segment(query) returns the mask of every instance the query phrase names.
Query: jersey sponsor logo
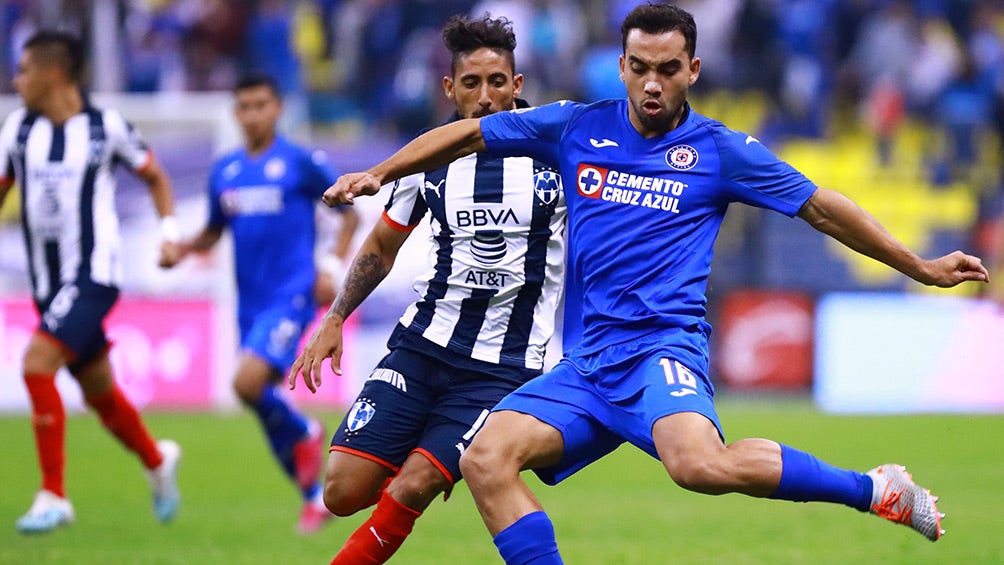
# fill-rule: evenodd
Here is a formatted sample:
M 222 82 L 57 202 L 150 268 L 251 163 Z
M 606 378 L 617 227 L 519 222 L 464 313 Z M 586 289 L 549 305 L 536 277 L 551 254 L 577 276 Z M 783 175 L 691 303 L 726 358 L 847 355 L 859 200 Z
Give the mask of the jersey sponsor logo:
M 375 414 L 376 410 L 375 405 L 365 398 L 361 398 L 354 403 L 346 417 L 346 431 L 350 433 L 357 432 L 371 421 Z
M 477 208 L 479 209 L 458 210 L 456 213 L 456 225 L 461 228 L 472 227 L 498 226 L 508 224 L 515 225 L 519 225 L 520 221 L 511 208 L 505 209 L 499 209 Z
M 669 149 L 666 154 L 666 160 L 667 164 L 675 169 L 683 171 L 691 169 L 695 166 L 699 159 L 698 152 L 692 147 L 688 145 L 678 145 Z
M 581 163 L 578 170 L 577 182 L 580 194 L 585 197 L 623 204 L 662 210 L 679 214 L 680 197 L 689 185 L 681 182 L 658 177 L 649 177 L 607 169 L 587 164 Z
M 747 135 L 745 142 L 746 146 L 753 142 L 755 142 L 759 143 L 759 140 L 751 135 Z
M 436 198 L 441 199 L 441 195 L 440 190 L 446 179 L 444 178 L 439 181 L 439 183 L 433 184 L 430 180 L 425 180 L 424 183 L 425 189 L 427 193 L 431 192 L 431 193 L 435 194 Z M 428 201 L 428 196 L 426 198 Z
M 465 284 L 482 287 L 504 287 L 509 279 L 510 274 L 504 273 L 499 273 L 492 271 L 469 270 L 465 280 Z
M 379 381 L 387 383 L 403 392 L 407 392 L 406 380 L 403 374 L 389 369 L 379 368 L 373 371 L 367 379 L 368 380 Z
M 287 166 L 285 161 L 278 157 L 274 157 L 268 161 L 267 161 L 264 167 L 264 174 L 266 178 L 272 181 L 275 181 L 283 177 L 286 171 Z
M 537 199 L 547 205 L 554 203 L 557 199 L 561 190 L 561 182 L 559 174 L 552 170 L 541 170 L 535 172 L 533 176 L 534 184 L 534 192 Z
M 578 171 L 576 179 L 579 194 L 585 197 L 599 199 L 607 173 L 607 169 L 586 164 L 580 163 L 578 167 Z
M 479 230 L 475 234 L 471 244 L 471 252 L 473 257 L 480 263 L 487 266 L 491 266 L 500 263 L 505 256 L 507 247 L 501 231 L 497 230 Z
M 276 185 L 264 185 L 262 186 L 249 186 L 224 190 L 220 195 L 220 204 L 225 214 L 231 217 L 258 215 L 273 215 L 280 214 L 284 209 L 282 188 Z

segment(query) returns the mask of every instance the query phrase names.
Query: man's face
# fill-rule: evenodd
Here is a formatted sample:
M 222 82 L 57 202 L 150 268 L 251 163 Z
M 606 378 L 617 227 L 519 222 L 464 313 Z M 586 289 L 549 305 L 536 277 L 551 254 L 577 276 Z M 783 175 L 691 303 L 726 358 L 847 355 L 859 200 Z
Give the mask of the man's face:
M 685 38 L 680 32 L 674 31 L 656 34 L 649 34 L 633 28 L 628 34 L 624 53 L 620 59 L 620 76 L 626 87 L 631 108 L 630 118 L 632 123 L 643 136 L 652 136 L 664 133 L 675 127 L 690 87 L 696 82 L 700 69 L 700 59 L 695 57 L 692 61 L 685 49 Z
M 22 52 L 12 84 L 21 98 L 24 105 L 28 110 L 39 111 L 50 90 L 59 69 L 54 65 L 40 65 L 32 50 L 27 48 Z
M 253 145 L 272 137 L 275 133 L 276 124 L 282 110 L 281 102 L 268 86 L 261 85 L 239 90 L 236 94 L 235 114 L 247 141 Z
M 513 75 L 509 59 L 489 48 L 481 48 L 458 60 L 454 74 L 443 78 L 444 91 L 447 97 L 455 102 L 458 114 L 463 118 L 482 117 L 496 112 L 514 109 L 515 98 L 519 95 L 523 81 L 522 74 Z

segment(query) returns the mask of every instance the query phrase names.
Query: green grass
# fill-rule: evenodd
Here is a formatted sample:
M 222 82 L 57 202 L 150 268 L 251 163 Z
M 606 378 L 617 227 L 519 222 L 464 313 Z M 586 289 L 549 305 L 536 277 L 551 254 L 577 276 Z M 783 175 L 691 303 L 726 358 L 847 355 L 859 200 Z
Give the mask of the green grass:
M 710 497 L 686 492 L 671 483 L 659 464 L 631 447 L 621 449 L 555 488 L 545 487 L 530 475 L 528 479 L 553 519 L 566 563 L 644 565 L 667 563 L 1004 563 L 1004 416 L 968 416 L 837 417 L 819 414 L 805 401 L 724 401 L 718 406 L 729 440 L 752 436 L 769 437 L 812 452 L 837 465 L 863 469 L 885 462 L 903 462 L 940 496 L 948 535 L 934 545 L 911 531 L 836 505 L 764 501 L 733 495 Z M 292 532 L 298 513 L 298 497 L 270 459 L 256 422 L 247 414 L 148 414 L 147 421 L 157 436 L 177 438 L 185 450 L 179 478 L 184 500 L 175 524 L 157 525 L 148 502 L 149 493 L 138 462 L 114 442 L 91 416 L 71 416 L 68 427 L 68 489 L 77 512 L 77 523 L 51 535 L 26 537 L 16 534 L 12 523 L 30 504 L 39 479 L 27 417 L 0 418 L 0 441 L 4 447 L 0 477 L 0 564 L 227 564 L 326 563 L 365 515 L 339 520 L 314 537 L 302 538 Z M 467 491 L 461 484 L 447 503 L 436 501 L 417 524 L 414 533 L 392 562 L 403 564 L 501 564 Z M 338 414 L 320 414 L 332 428 Z

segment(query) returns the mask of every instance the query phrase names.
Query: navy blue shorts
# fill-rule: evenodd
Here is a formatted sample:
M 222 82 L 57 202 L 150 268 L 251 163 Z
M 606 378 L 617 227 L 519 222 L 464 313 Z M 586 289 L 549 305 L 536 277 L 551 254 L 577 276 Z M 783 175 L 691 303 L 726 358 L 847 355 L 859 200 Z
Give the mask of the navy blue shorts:
M 452 484 L 460 480 L 459 459 L 497 402 L 518 386 L 519 381 L 496 378 L 483 372 L 455 367 L 435 358 L 405 348 L 396 348 L 384 357 L 365 382 L 363 388 L 332 439 L 331 450 L 345 452 L 372 460 L 396 473 L 411 452 L 418 452 L 430 460 Z
M 626 441 L 658 459 L 651 430 L 658 419 L 674 413 L 693 412 L 705 416 L 717 429 L 720 437 L 724 438 L 713 400 L 714 390 L 702 367 L 688 367 L 679 361 L 682 352 L 667 342 L 640 340 L 611 347 L 594 355 L 564 358 L 552 370 L 522 386 L 497 405 L 496 410 L 510 410 L 530 415 L 552 426 L 562 433 L 564 444 L 562 459 L 556 466 L 534 470 L 544 483 L 553 485 L 609 453 Z
M 40 317 L 39 330 L 57 340 L 64 348 L 70 357 L 69 368 L 73 370 L 92 361 L 108 349 L 109 343 L 104 328 L 104 321 L 119 297 L 119 289 L 87 281 L 65 284 L 56 293 L 44 300 L 36 300 L 35 305 Z

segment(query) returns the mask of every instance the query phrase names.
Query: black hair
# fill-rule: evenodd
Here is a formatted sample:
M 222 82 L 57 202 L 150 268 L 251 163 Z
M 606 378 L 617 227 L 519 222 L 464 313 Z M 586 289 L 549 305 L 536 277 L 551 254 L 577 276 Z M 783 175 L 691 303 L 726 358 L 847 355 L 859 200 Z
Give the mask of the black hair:
M 513 53 L 516 46 L 516 38 L 512 28 L 512 22 L 504 17 L 494 19 L 486 12 L 480 19 L 467 19 L 461 16 L 454 16 L 450 18 L 443 28 L 443 40 L 446 47 L 451 53 L 451 74 L 455 72 L 459 59 L 472 53 L 480 48 L 489 48 L 504 56 L 509 60 L 513 73 L 515 73 L 515 59 Z
M 247 89 L 259 87 L 267 87 L 275 97 L 280 100 L 282 99 L 277 82 L 274 78 L 269 75 L 262 73 L 252 73 L 240 77 L 236 83 L 233 89 L 234 94 Z
M 57 65 L 63 69 L 68 79 L 75 83 L 79 83 L 83 77 L 85 65 L 84 47 L 80 38 L 66 31 L 50 30 L 40 30 L 32 35 L 24 44 L 23 49 L 32 51 L 41 65 Z
M 634 8 L 625 18 L 621 26 L 622 40 L 622 50 L 626 50 L 626 43 L 629 32 L 634 29 L 650 34 L 658 34 L 673 31 L 679 31 L 685 38 L 685 49 L 692 60 L 695 56 L 697 36 L 696 24 L 692 15 L 688 12 L 678 7 L 663 3 L 648 3 Z

